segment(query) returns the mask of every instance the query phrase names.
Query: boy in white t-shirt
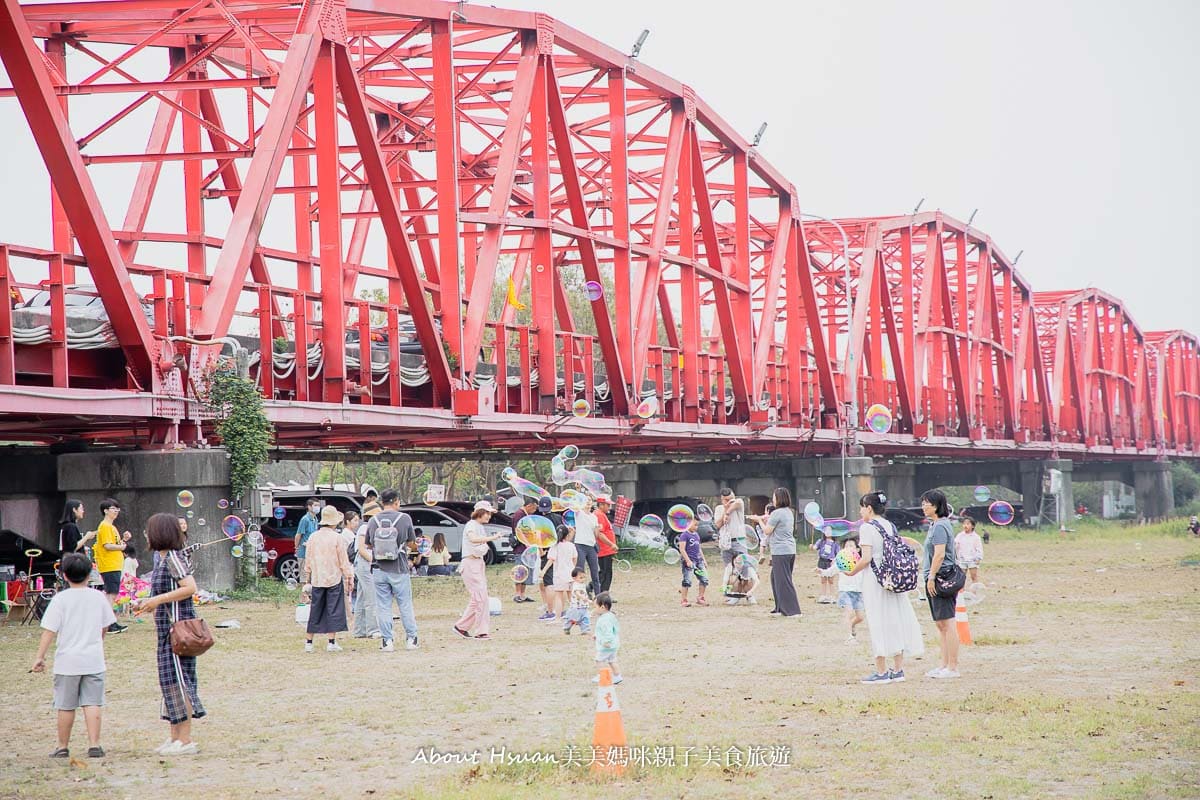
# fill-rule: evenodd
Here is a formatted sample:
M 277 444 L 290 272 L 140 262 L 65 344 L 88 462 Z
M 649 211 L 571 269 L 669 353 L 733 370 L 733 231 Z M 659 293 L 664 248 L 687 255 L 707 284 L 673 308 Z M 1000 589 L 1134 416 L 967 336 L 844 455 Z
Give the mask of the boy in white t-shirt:
M 108 626 L 115 622 L 115 615 L 105 595 L 87 587 L 92 563 L 80 553 L 69 553 L 62 558 L 61 571 L 71 587 L 56 594 L 49 604 L 41 620 L 42 633 L 37 653 L 29 672 L 45 672 L 45 655 L 51 642 L 57 637 L 53 668 L 54 680 L 53 703 L 57 711 L 57 749 L 49 755 L 53 758 L 69 758 L 68 746 L 77 708 L 83 707 L 89 745 L 88 757 L 101 758 L 106 754 L 100 744 L 101 708 L 104 704 L 105 664 L 103 638 Z
M 856 627 L 865 620 L 865 607 L 862 594 L 864 576 L 862 572 L 851 577 L 839 569 L 837 606 L 844 610 L 844 618 L 848 627 L 848 637 L 845 644 L 857 644 Z M 841 551 L 856 562 L 861 555 L 857 539 L 850 537 L 843 542 Z

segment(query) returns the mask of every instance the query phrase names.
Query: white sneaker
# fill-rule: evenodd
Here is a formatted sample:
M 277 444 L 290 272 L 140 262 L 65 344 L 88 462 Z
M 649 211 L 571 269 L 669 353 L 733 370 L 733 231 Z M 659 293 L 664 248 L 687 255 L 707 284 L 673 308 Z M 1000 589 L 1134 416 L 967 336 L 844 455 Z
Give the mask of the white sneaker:
M 176 740 L 162 750 L 160 754 L 165 756 L 188 755 L 192 755 L 198 753 L 198 748 L 195 742 L 190 742 L 186 744 Z
M 956 670 L 952 670 L 947 668 L 937 670 L 937 674 L 931 675 L 929 677 L 937 679 L 955 679 L 960 677 L 960 673 Z
M 410 639 L 406 639 L 406 646 L 405 646 L 407 650 L 414 650 L 419 649 L 419 646 L 417 636 Z
M 944 669 L 941 666 L 933 668 L 925 673 L 925 677 L 930 678 L 939 678 Z
M 856 637 L 851 636 L 846 639 L 844 643 L 847 645 L 856 645 L 857 641 Z
M 725 604 L 731 606 L 737 605 L 739 601 L 738 598 L 729 598 L 725 600 Z
M 176 741 L 172 739 L 168 739 L 155 748 L 154 752 L 161 754 Z
M 369 636 L 372 639 L 377 639 L 381 638 L 381 632 L 378 630 L 374 630 L 376 631 L 371 632 Z
M 329 652 L 341 652 L 343 649 L 337 642 L 331 642 L 327 644 L 326 650 Z
M 757 605 L 758 603 L 757 599 L 752 596 L 748 598 L 750 606 L 751 605 Z
M 305 643 L 304 648 L 304 652 L 309 653 L 314 652 L 314 643 L 310 641 Z
M 381 644 L 381 651 L 388 653 L 394 652 L 394 647 L 393 642 L 387 640 L 383 640 Z

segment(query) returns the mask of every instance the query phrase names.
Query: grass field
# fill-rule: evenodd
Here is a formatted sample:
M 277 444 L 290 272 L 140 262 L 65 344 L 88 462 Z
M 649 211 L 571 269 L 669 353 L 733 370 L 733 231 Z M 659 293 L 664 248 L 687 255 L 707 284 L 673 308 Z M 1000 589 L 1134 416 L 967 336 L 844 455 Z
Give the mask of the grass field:
M 159 719 L 152 624 L 137 624 L 107 642 L 106 759 L 73 766 L 46 758 L 54 746 L 50 676 L 27 674 L 38 636 L 34 628 L 0 627 L 0 713 L 6 736 L 0 759 L 0 797 L 38 798 L 357 798 L 361 797 L 576 798 L 668 797 L 724 798 L 885 796 L 891 798 L 1175 798 L 1200 796 L 1200 567 L 1200 541 L 1153 527 L 997 536 L 987 548 L 985 601 L 970 613 L 976 645 L 962 650 L 960 681 L 944 682 L 920 677 L 938 660 L 935 631 L 923 604 L 916 609 L 925 631 L 926 655 L 909 665 L 907 683 L 868 687 L 857 682 L 872 667 L 866 645 L 848 646 L 836 607 L 815 605 L 814 558 L 804 552 L 795 571 L 805 615 L 798 621 L 771 617 L 765 591 L 758 607 L 679 608 L 677 568 L 643 563 L 613 582 L 622 626 L 624 682 L 618 689 L 626 730 L 637 761 L 620 780 L 604 781 L 575 764 L 505 763 L 541 754 L 587 756 L 593 718 L 592 641 L 535 621 L 536 605 L 513 606 L 505 567 L 490 570 L 491 591 L 506 601 L 490 642 L 461 641 L 449 629 L 466 600 L 458 579 L 418 580 L 416 601 L 422 648 L 382 655 L 373 641 L 349 640 L 345 652 L 304 654 L 290 598 L 202 607 L 209 622 L 237 618 L 243 628 L 219 633 L 218 645 L 200 660 L 201 693 L 210 715 L 194 725 L 200 755 L 163 761 L 151 751 L 167 734 Z M 480 764 L 425 763 L 429 747 L 444 755 L 480 752 Z M 87 750 L 80 718 L 72 742 L 73 754 Z

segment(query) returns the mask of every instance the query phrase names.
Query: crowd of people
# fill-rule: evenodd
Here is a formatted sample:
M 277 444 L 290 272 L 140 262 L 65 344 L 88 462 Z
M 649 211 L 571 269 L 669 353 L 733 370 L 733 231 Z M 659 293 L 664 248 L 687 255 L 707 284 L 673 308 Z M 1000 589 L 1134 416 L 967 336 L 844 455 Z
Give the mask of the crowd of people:
M 310 500 L 295 539 L 308 612 L 303 649 L 312 653 L 317 636 L 326 638 L 326 651 L 341 651 L 338 635 L 351 629 L 355 638 L 378 638 L 382 653 L 396 650 L 392 608 L 397 608 L 407 650 L 421 647 L 411 585 L 413 574 L 461 574 L 467 605 L 451 629 L 456 636 L 477 641 L 491 640 L 486 561 L 490 542 L 506 535 L 486 526 L 498 511 L 490 498 L 477 502 L 464 528 L 460 563 L 452 564 L 443 534 L 438 533 L 428 551 L 419 550 L 411 517 L 400 509 L 399 493 L 389 488 L 368 498 L 361 515 Z M 866 622 L 876 669 L 861 682 L 873 685 L 905 681 L 904 660 L 923 654 L 924 643 L 908 590 L 921 588 L 939 635 L 941 662 L 925 674 L 932 679 L 959 678 L 954 595 L 968 581 L 977 582 L 984 544 L 969 518 L 956 535 L 945 495 L 935 490 L 922 495 L 922 507 L 932 524 L 918 559 L 886 516 L 887 496 L 875 491 L 860 498 L 860 524 L 848 535 L 836 538 L 828 528 L 814 545 L 820 588 L 817 603 L 835 603 L 842 609 L 848 644 L 858 642 L 858 628 Z M 87 509 L 77 500 L 68 500 L 60 527 L 62 591 L 57 592 L 42 616 L 43 633 L 30 672 L 44 672 L 49 646 L 55 643 L 53 704 L 58 713 L 56 758 L 69 757 L 69 740 L 77 709 L 83 708 L 90 757 L 103 757 L 99 722 L 105 679 L 103 635 L 123 631 L 112 610 L 124 577 L 137 570 L 134 536 L 118 532 L 119 502 L 105 499 L 96 531 L 79 533 Z M 535 602 L 528 588 L 537 585 L 542 605 L 537 619 L 594 638 L 596 664 L 611 667 L 614 684 L 623 680 L 617 662 L 621 637 L 611 589 L 618 540 L 609 516 L 612 499 L 603 495 L 566 515 L 554 511 L 550 498 L 526 498 L 512 519 L 514 533 L 523 517 L 538 513 L 554 524 L 554 545 L 532 549 L 518 539 L 516 558 L 538 565 L 514 583 L 514 604 Z M 164 756 L 196 753 L 190 722 L 206 714 L 199 693 L 195 655 L 181 654 L 173 643 L 172 627 L 196 617 L 193 601 L 197 588 L 188 554 L 186 519 L 160 513 L 149 518 L 144 543 L 154 555 L 148 590 L 129 602 L 136 616 L 153 612 L 162 719 L 169 724 L 169 736 L 156 751 Z M 745 501 L 725 488 L 712 518 L 722 565 L 721 594 L 726 605 L 757 604 L 760 566 L 769 567 L 773 616 L 802 617 L 794 576 L 797 551 L 797 519 L 789 490 L 780 487 L 762 515 L 747 514 Z M 695 519 L 678 535 L 681 606 L 708 606 L 709 570 Z

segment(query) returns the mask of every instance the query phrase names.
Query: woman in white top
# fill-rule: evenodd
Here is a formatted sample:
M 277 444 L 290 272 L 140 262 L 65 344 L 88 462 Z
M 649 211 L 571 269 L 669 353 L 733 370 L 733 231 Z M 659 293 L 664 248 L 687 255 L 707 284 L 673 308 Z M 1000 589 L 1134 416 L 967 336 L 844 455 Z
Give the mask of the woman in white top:
M 865 494 L 860 500 L 860 517 L 863 522 L 859 530 L 860 546 L 862 557 L 847 576 L 864 575 L 862 593 L 870 635 L 872 651 L 876 661 L 876 672 L 861 682 L 871 684 L 904 681 L 903 661 L 905 656 L 921 656 L 924 650 L 921 630 L 907 594 L 888 591 L 878 582 L 871 564 L 881 565 L 883 558 L 883 531 L 898 537 L 895 527 L 884 516 L 887 499 L 881 491 Z M 894 669 L 889 672 L 885 661 L 893 657 Z
M 489 603 L 484 556 L 488 548 L 488 542 L 501 538 L 499 533 L 489 535 L 483 526 L 496 510 L 486 499 L 476 503 L 470 519 L 464 527 L 461 554 L 461 574 L 469 594 L 468 604 L 463 614 L 453 627 L 455 633 L 464 638 L 471 638 L 470 630 L 475 629 L 474 639 L 487 640 L 491 638 L 489 632 Z

